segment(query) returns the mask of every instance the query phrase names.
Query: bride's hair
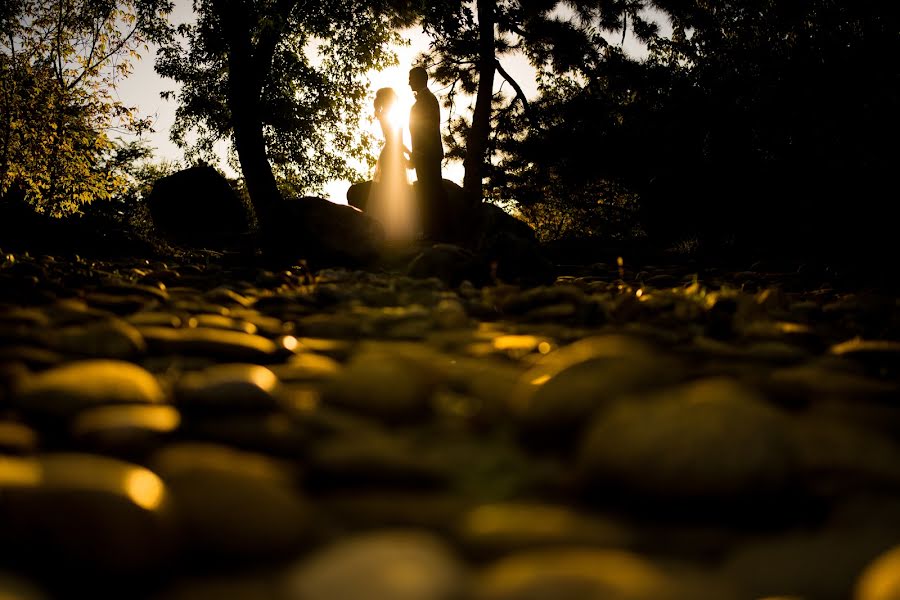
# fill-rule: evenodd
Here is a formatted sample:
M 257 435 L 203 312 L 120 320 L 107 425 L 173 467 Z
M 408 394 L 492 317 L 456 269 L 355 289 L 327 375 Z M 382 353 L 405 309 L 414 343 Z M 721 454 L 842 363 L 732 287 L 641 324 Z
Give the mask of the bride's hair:
M 376 91 L 374 102 L 374 107 L 376 114 L 388 111 L 397 101 L 398 97 L 394 89 L 389 87 L 381 88 Z

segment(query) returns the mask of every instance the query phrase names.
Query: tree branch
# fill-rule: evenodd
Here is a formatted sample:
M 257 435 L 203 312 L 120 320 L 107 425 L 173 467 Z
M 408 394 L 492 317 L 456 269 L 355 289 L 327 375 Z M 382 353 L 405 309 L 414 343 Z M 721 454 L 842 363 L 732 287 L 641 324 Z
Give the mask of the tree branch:
M 521 101 L 527 117 L 530 117 L 530 106 L 524 92 L 520 86 L 502 66 L 498 59 L 495 64 L 497 71 L 514 89 L 516 93 L 516 97 Z

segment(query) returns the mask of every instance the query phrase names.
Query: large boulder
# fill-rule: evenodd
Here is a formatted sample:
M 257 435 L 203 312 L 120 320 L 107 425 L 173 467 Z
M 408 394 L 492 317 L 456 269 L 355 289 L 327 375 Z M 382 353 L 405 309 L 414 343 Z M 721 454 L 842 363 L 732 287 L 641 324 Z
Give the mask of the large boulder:
M 527 285 L 551 284 L 555 278 L 555 266 L 546 256 L 531 227 L 499 207 L 488 203 L 472 203 L 458 184 L 444 179 L 446 197 L 438 204 L 419 193 L 415 183 L 418 212 L 428 225 L 426 239 L 437 244 L 434 248 L 426 249 L 410 264 L 409 274 L 419 277 L 437 276 L 447 281 L 467 280 L 489 281 L 495 278 L 511 283 Z M 351 185 L 346 194 L 349 205 L 365 212 L 372 182 L 364 182 Z
M 155 183 L 147 201 L 154 224 L 159 232 L 176 242 L 192 245 L 203 245 L 224 241 L 249 231 L 250 225 L 249 211 L 228 180 L 211 166 L 195 166 L 175 173 L 159 180 Z
M 382 225 L 353 206 L 337 204 L 321 198 L 309 196 L 284 201 L 278 209 L 278 240 L 263 240 L 267 245 L 276 247 L 280 252 L 306 259 L 316 267 L 333 266 L 366 266 L 380 257 L 384 247 L 385 234 Z

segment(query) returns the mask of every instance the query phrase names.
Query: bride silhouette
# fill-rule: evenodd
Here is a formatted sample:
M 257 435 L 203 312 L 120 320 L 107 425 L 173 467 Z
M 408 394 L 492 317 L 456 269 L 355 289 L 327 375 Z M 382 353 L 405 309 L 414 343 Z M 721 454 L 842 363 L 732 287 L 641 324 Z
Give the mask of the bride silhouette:
M 367 204 L 367 212 L 382 223 L 387 239 L 397 241 L 410 241 L 417 235 L 416 227 L 417 219 L 414 213 L 413 190 L 407 175 L 407 167 L 409 150 L 405 148 L 402 137 L 403 127 L 397 115 L 398 96 L 393 88 L 379 88 L 376 93 L 374 101 L 375 116 L 379 123 L 384 141 L 376 166 Z

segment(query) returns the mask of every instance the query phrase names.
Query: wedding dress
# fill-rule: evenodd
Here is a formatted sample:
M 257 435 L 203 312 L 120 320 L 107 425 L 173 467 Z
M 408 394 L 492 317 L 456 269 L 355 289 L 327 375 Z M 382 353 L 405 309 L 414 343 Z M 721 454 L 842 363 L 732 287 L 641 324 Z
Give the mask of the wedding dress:
M 387 110 L 376 111 L 384 139 L 384 144 L 377 161 L 370 193 L 367 212 L 382 223 L 387 239 L 393 241 L 410 241 L 415 238 L 417 218 L 414 212 L 413 189 L 408 178 L 402 138 L 402 127 L 393 126 L 388 119 Z

